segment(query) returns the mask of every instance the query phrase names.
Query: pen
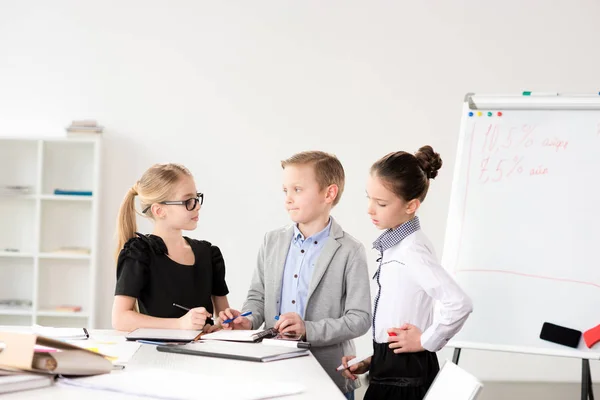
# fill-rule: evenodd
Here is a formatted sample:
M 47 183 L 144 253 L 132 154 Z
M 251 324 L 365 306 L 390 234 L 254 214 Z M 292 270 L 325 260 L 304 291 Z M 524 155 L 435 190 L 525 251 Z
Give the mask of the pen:
M 175 303 L 173 303 L 173 306 L 181 309 L 185 311 L 190 311 L 190 309 L 188 308 Z
M 560 94 L 556 92 L 545 92 L 525 91 L 521 93 L 524 96 L 529 96 L 533 97 L 540 96 L 557 96 Z
M 226 324 L 230 323 L 234 320 L 240 316 L 245 317 L 250 315 L 253 313 L 250 311 L 243 313 L 238 316 L 222 321 L 222 323 L 226 323 Z
M 191 310 L 190 309 L 181 305 L 180 305 L 176 303 L 171 304 L 175 307 L 179 308 L 187 312 Z M 206 320 L 206 324 L 214 325 L 214 322 L 211 317 L 210 319 L 209 316 Z

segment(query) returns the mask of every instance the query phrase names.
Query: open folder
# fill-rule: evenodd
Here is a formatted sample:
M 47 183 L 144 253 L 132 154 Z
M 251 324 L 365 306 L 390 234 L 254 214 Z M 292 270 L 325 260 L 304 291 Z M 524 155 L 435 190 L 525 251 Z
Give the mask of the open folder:
M 57 375 L 69 375 L 78 376 L 110 373 L 112 369 L 112 363 L 102 355 L 64 342 L 36 335 L 11 332 L 0 332 L 0 343 L 4 343 L 0 355 L 0 369 L 15 371 L 33 372 Z M 39 351 L 35 347 L 44 347 L 45 351 Z
M 272 338 L 278 336 L 278 331 L 273 328 L 265 330 L 222 330 L 207 334 L 201 335 L 200 340 L 215 340 L 239 342 L 256 342 L 266 338 Z
M 213 341 L 201 341 L 183 345 L 171 346 L 157 346 L 157 351 L 184 354 L 231 359 L 259 362 L 267 362 L 309 355 L 309 350 L 305 349 L 274 346 L 264 346 L 251 343 L 244 343 Z

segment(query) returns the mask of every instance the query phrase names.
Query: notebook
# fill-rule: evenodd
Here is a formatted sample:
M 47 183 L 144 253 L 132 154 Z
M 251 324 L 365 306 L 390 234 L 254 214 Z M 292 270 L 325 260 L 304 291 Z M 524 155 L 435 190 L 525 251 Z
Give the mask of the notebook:
M 190 342 L 196 339 L 202 332 L 201 330 L 190 330 L 168 329 L 159 329 L 139 328 L 125 335 L 127 340 L 143 340 L 163 342 Z
M 64 328 L 46 327 L 38 325 L 33 325 L 33 331 L 35 334 L 59 340 L 85 340 L 89 338 L 89 334 L 86 328 Z
M 157 346 L 156 350 L 164 352 L 221 358 L 260 362 L 267 362 L 310 355 L 309 350 L 305 349 L 276 346 L 265 346 L 249 343 L 244 343 L 213 341 L 200 341 L 176 346 Z
M 0 370 L 0 394 L 40 388 L 50 386 L 54 383 L 54 376 L 33 374 L 13 373 Z
M 278 335 L 278 331 L 272 328 L 265 330 L 222 330 L 200 336 L 202 340 L 215 340 L 239 342 L 256 342 L 266 338 L 276 337 Z
M 211 388 L 228 388 L 225 397 L 241 400 L 256 400 L 276 398 L 302 393 L 306 387 L 294 382 L 274 382 L 267 377 L 256 379 L 220 376 L 212 376 L 189 372 L 164 369 L 141 369 L 125 372 L 120 372 L 107 375 L 88 378 L 68 379 L 60 379 L 57 384 L 62 386 L 66 385 L 113 392 L 124 393 L 152 398 L 176 400 L 189 400 L 210 397 L 203 394 Z M 109 392 L 106 398 L 110 398 Z

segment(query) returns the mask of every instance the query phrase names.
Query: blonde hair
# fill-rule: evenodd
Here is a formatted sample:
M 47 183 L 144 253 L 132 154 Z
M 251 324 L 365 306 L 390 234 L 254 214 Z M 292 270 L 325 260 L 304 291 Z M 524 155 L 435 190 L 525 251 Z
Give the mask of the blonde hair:
M 168 201 L 175 185 L 179 182 L 182 177 L 188 176 L 192 176 L 189 170 L 183 166 L 178 164 L 168 163 L 170 164 L 156 164 L 149 168 L 135 184 L 129 189 L 124 198 L 120 207 L 117 220 L 117 235 L 118 243 L 115 256 L 117 259 L 121 250 L 129 239 L 133 238 L 137 229 L 135 203 L 135 197 L 138 196 L 140 201 L 141 209 L 144 210 L 153 204 L 164 201 Z M 155 218 L 150 207 L 143 215 L 143 216 L 153 219 Z
M 280 162 L 283 169 L 288 165 L 313 165 L 317 182 L 322 190 L 333 184 L 337 185 L 338 191 L 336 198 L 334 199 L 333 206 L 338 204 L 344 189 L 345 181 L 345 175 L 343 167 L 341 163 L 335 155 L 320 151 L 306 151 L 295 154 L 289 158 Z

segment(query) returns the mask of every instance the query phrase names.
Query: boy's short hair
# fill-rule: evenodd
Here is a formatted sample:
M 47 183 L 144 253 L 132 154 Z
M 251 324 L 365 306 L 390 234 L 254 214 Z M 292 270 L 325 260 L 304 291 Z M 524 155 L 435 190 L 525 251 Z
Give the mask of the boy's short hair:
M 289 158 L 281 161 L 282 169 L 289 165 L 305 165 L 309 164 L 313 166 L 317 182 L 322 190 L 333 184 L 337 185 L 338 189 L 338 193 L 333 203 L 333 207 L 338 204 L 344 189 L 345 181 L 345 175 L 343 167 L 341 163 L 335 155 L 320 151 L 305 151 L 293 155 Z

